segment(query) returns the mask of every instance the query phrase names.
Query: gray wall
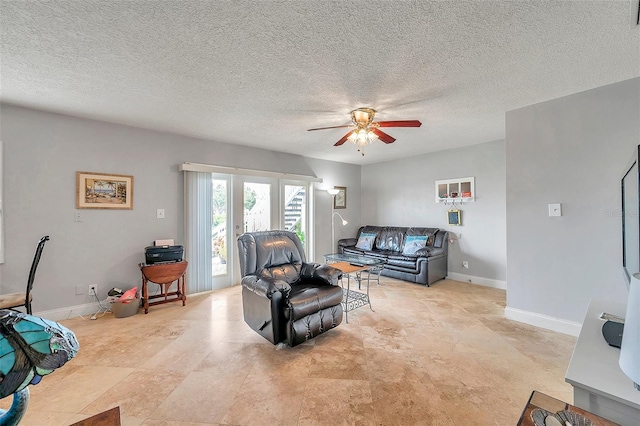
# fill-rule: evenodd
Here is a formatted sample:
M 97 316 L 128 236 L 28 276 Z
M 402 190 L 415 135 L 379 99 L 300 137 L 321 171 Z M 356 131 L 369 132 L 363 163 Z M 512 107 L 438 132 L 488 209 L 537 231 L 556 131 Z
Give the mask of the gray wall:
M 317 185 L 320 190 L 316 192 L 316 201 L 321 204 L 316 208 L 316 229 L 320 231 L 316 236 L 315 262 L 323 262 L 322 254 L 337 252 L 337 240 L 354 236 L 360 226 L 361 206 L 361 190 L 360 186 L 361 172 L 361 167 L 347 164 L 307 158 L 306 161 L 316 174 L 323 177 L 323 183 Z M 333 218 L 335 237 L 333 248 L 330 242 L 333 211 L 333 197 L 323 189 L 333 188 L 335 186 L 346 186 L 346 209 L 335 209 L 349 223 L 344 227 L 338 217 Z
M 449 246 L 449 266 L 450 276 L 457 279 L 502 287 L 506 279 L 505 180 L 505 141 L 496 141 L 468 147 L 366 166 L 362 167 L 362 224 L 382 225 L 438 227 L 459 234 L 461 238 Z M 462 211 L 462 226 L 448 226 L 447 221 L 447 206 L 435 202 L 435 180 L 475 177 L 476 202 L 468 202 L 458 208 Z M 462 269 L 462 260 L 469 261 L 469 269 Z
M 507 308 L 524 311 L 575 322 L 582 322 L 590 298 L 626 301 L 626 289 L 622 278 L 621 259 L 621 219 L 616 213 L 620 211 L 620 179 L 625 165 L 640 141 L 640 77 L 516 110 L 506 113 L 507 203 L 507 239 L 508 277 Z M 548 217 L 548 203 L 562 203 L 563 217 Z
M 349 190 L 349 215 L 360 217 L 360 166 L 312 159 L 299 156 L 198 139 L 5 105 L 1 105 L 0 136 L 4 144 L 4 163 L 5 263 L 0 266 L 0 283 L 2 292 L 23 291 L 37 240 L 46 233 L 52 237 L 45 249 L 36 280 L 34 311 L 41 312 L 90 303 L 87 295 L 75 296 L 75 285 L 98 284 L 102 297 L 111 286 L 129 288 L 140 283 L 140 273 L 137 264 L 142 261 L 144 248 L 157 238 L 174 238 L 178 244 L 184 242 L 183 217 L 183 177 L 177 166 L 184 161 L 315 176 L 325 179 L 326 184 L 347 186 Z M 84 171 L 129 174 L 134 176 L 134 209 L 122 211 L 83 209 L 84 222 L 74 223 L 76 180 L 76 171 Z M 316 229 L 316 256 L 331 251 L 329 221 L 331 200 L 327 193 L 318 191 L 315 206 L 316 215 L 320 221 Z M 155 219 L 156 208 L 165 208 L 166 219 Z

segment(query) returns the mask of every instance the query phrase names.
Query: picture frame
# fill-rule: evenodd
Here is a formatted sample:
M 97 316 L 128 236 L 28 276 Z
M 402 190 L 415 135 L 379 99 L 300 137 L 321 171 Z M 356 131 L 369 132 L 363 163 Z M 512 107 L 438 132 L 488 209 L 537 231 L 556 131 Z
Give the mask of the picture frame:
M 449 225 L 460 226 L 461 224 L 461 211 L 457 209 L 453 208 L 453 209 L 448 210 L 448 223 Z
M 335 186 L 334 189 L 339 189 L 338 193 L 334 196 L 334 203 L 333 208 L 336 209 L 346 209 L 347 197 L 347 187 Z
M 133 209 L 133 187 L 134 177 L 130 175 L 111 174 L 94 172 L 88 172 L 78 171 L 76 174 L 76 209 L 104 209 L 127 210 Z

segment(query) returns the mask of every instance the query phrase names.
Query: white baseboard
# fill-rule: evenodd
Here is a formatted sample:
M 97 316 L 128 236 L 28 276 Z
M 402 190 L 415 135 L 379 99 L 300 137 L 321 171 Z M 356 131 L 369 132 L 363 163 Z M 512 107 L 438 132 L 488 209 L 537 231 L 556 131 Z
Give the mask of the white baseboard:
M 93 302 L 91 303 L 65 307 L 47 311 L 34 312 L 33 315 L 54 321 L 58 321 L 72 318 L 80 316 L 90 316 L 98 312 L 98 319 L 104 311 L 100 306 L 98 302 Z M 212 292 L 210 291 L 203 291 L 205 292 L 187 294 L 190 297 L 202 295 Z M 108 300 L 102 300 L 101 303 L 104 308 L 109 306 Z
M 101 308 L 98 302 L 91 303 L 66 307 L 47 311 L 34 312 L 33 315 L 54 321 L 58 321 L 72 318 L 80 316 L 92 315 L 96 313 L 105 312 Z M 108 302 L 106 301 L 102 301 L 102 306 L 107 306 Z
M 553 331 L 574 336 L 579 335 L 582 324 L 558 318 L 514 308 L 505 307 L 505 318 Z M 507 290 L 507 282 L 503 281 L 450 272 L 449 271 L 447 279 L 468 283 L 476 284 L 499 289 Z
M 504 312 L 506 318 L 553 331 L 578 337 L 582 324 L 558 318 L 514 308 L 506 307 Z
M 448 272 L 447 277 L 449 279 L 462 282 L 481 285 L 494 288 L 506 290 L 507 289 L 507 285 L 506 281 L 497 280 L 488 278 L 474 276 L 452 272 Z

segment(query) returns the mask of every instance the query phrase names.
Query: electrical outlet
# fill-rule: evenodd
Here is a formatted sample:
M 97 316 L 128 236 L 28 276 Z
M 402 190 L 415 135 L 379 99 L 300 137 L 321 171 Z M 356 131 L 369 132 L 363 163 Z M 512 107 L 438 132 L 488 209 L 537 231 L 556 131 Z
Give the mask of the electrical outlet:
M 94 294 L 97 295 L 97 286 L 96 284 L 92 284 L 88 286 L 89 290 L 89 294 L 92 295 Z
M 468 269 L 469 267 L 468 261 L 463 261 L 462 264 L 463 268 Z

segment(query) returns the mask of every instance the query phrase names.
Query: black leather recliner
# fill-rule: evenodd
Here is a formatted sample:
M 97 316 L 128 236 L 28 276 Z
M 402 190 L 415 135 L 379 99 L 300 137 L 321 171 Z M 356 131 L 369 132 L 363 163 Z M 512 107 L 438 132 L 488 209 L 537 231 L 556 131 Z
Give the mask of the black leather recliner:
M 339 325 L 343 319 L 342 296 L 342 288 L 337 284 L 343 272 L 330 266 L 316 263 L 306 263 L 305 254 L 299 238 L 292 232 L 276 230 L 242 234 L 238 239 L 239 258 L 242 277 L 242 292 L 244 320 L 251 328 L 274 344 L 284 342 L 291 346 L 299 344 Z

